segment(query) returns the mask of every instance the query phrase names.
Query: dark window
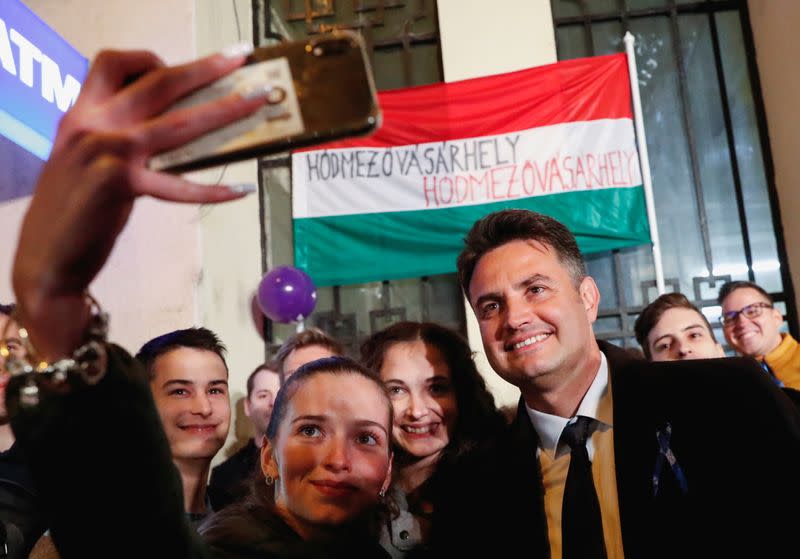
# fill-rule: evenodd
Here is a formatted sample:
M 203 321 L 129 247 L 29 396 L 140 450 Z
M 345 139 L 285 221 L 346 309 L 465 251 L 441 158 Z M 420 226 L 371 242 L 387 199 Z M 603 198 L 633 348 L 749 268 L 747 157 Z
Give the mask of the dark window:
M 681 291 L 702 308 L 714 325 L 720 313 L 715 298 L 722 283 L 731 279 L 755 281 L 772 294 L 793 332 L 797 330 L 794 300 L 782 236 L 765 123 L 746 0 L 551 0 L 559 60 L 624 51 L 623 36 L 629 30 L 635 37 L 638 72 L 667 290 Z M 597 281 L 602 294 L 602 308 L 595 329 L 597 337 L 635 345 L 631 328 L 639 310 L 656 296 L 654 267 L 649 246 L 589 256 L 588 271 Z M 720 330 L 717 340 L 725 342 Z
M 381 90 L 428 84 L 441 81 L 442 75 L 436 1 L 430 0 L 254 0 L 253 6 L 255 35 L 261 38 L 260 45 L 283 39 L 301 39 L 314 34 L 343 28 L 357 30 L 365 38 L 377 87 Z M 319 288 L 316 310 L 307 320 L 307 324 L 318 326 L 339 339 L 354 353 L 365 336 L 399 320 L 433 320 L 463 331 L 465 326 L 463 301 L 454 274 L 354 285 Z M 263 270 L 293 263 L 290 158 L 286 154 L 260 161 L 261 177 Z M 276 345 L 295 332 L 295 325 L 271 324 L 266 327 L 267 337 Z

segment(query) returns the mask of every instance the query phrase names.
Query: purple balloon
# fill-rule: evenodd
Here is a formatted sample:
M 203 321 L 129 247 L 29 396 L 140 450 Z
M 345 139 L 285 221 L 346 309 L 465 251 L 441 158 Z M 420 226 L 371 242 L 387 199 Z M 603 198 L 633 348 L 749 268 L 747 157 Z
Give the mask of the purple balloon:
M 281 266 L 275 268 L 264 275 L 259 285 L 257 294 L 258 304 L 263 313 L 272 321 L 283 323 L 299 321 L 310 315 L 316 305 L 316 289 L 309 275 L 299 269 L 289 266 Z

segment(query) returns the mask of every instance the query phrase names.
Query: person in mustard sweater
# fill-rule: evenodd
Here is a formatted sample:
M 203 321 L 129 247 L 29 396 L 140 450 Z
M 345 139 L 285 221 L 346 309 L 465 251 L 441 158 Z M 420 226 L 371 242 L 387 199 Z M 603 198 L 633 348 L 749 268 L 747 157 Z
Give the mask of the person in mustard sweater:
M 790 334 L 779 332 L 784 319 L 781 312 L 775 308 L 771 297 L 760 285 L 747 281 L 733 281 L 723 285 L 719 292 L 718 301 L 722 308 L 721 320 L 725 337 L 729 344 L 740 354 L 758 359 L 764 368 L 783 386 L 800 390 L 800 345 Z

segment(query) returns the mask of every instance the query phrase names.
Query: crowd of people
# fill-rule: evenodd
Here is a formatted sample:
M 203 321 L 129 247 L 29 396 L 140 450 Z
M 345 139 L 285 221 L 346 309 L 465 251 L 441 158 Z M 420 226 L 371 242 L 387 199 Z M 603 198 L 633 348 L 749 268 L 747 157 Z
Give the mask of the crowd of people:
M 706 316 L 680 293 L 664 294 L 641 311 L 634 330 L 646 360 L 594 337 L 601 296 L 570 231 L 558 221 L 532 211 L 508 209 L 486 215 L 471 227 L 457 261 L 459 283 L 477 319 L 485 352 L 495 374 L 519 388 L 522 397 L 510 421 L 498 410 L 463 335 L 435 323 L 400 322 L 368 336 L 356 360 L 325 332 L 310 328 L 285 341 L 272 362 L 259 365 L 247 379 L 245 405 L 254 435 L 238 452 L 212 470 L 210 465 L 227 440 L 231 411 L 225 346 L 213 331 L 197 326 L 166 333 L 144 344 L 134 356 L 106 340 L 87 290 L 106 260 L 139 195 L 180 202 L 218 203 L 245 195 L 239 188 L 200 185 L 146 168 L 147 158 L 257 109 L 264 99 L 237 97 L 163 114 L 172 101 L 244 64 L 244 54 L 218 55 L 169 68 L 148 52 L 104 52 L 94 62 L 75 107 L 65 116 L 22 227 L 13 272 L 17 309 L 0 307 L 0 323 L 8 368 L 0 387 L 0 476 L 23 497 L 12 515 L 2 517 L 12 556 L 25 557 L 47 528 L 60 557 L 280 558 L 516 556 L 563 558 L 711 556 L 789 556 L 796 547 L 791 510 L 800 497 L 800 413 L 800 357 L 797 341 L 780 330 L 784 319 L 765 290 L 751 282 L 729 282 L 719 293 L 725 340 L 741 357 L 726 357 Z M 43 374 L 20 370 L 19 362 L 37 363 Z

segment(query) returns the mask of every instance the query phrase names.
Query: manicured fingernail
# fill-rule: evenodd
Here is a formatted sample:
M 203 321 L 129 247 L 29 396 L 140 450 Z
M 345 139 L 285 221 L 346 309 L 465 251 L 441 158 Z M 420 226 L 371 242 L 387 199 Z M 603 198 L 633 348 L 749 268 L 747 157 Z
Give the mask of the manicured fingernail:
M 256 192 L 257 188 L 255 184 L 251 183 L 242 183 L 238 184 L 227 185 L 227 188 L 232 192 L 238 194 L 250 194 Z
M 253 52 L 253 45 L 249 42 L 243 41 L 238 43 L 231 45 L 221 50 L 220 53 L 227 58 L 235 58 L 241 56 L 248 55 Z

